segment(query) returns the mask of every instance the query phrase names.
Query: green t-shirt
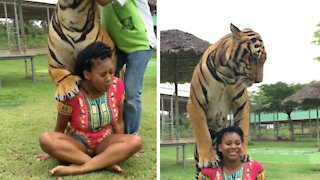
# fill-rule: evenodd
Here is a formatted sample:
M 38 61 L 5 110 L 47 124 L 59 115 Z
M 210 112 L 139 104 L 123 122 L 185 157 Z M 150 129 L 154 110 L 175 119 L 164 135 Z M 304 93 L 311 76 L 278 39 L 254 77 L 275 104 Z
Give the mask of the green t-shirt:
M 109 3 L 108 5 L 101 7 L 101 23 L 102 27 L 106 29 L 110 35 L 117 47 L 123 52 L 128 53 L 134 52 L 140 50 L 146 50 L 150 49 L 146 31 L 143 20 L 140 15 L 138 8 L 134 0 L 129 0 L 123 7 L 115 3 Z

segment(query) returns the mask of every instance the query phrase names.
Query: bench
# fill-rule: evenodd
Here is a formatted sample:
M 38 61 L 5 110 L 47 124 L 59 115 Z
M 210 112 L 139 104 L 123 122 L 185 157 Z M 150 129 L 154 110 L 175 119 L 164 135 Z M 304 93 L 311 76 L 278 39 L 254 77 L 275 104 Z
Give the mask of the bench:
M 30 59 L 31 63 L 32 73 L 33 84 L 34 83 L 36 82 L 34 70 L 34 66 L 33 59 L 35 55 L 0 55 L 0 61 L 3 60 L 15 60 L 24 59 L 22 60 Z M 26 67 L 26 76 L 27 74 L 27 65 Z M 1 78 L 0 80 L 0 89 L 1 87 Z
M 183 169 L 187 168 L 186 167 L 186 162 L 185 158 L 186 160 L 185 153 L 185 146 L 188 144 L 192 144 L 195 142 L 191 141 L 181 141 L 177 140 L 179 141 L 173 140 L 162 140 L 164 141 L 160 141 L 160 147 L 171 146 L 182 146 L 183 160 Z M 177 153 L 177 160 L 178 158 L 178 151 Z

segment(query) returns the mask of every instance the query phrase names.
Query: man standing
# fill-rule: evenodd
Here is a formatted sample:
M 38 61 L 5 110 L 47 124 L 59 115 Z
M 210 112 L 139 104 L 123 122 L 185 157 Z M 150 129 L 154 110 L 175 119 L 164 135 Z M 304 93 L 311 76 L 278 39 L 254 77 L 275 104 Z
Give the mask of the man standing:
M 141 97 L 144 73 L 156 45 L 156 40 L 155 33 L 153 29 L 153 23 L 149 5 L 147 0 L 95 0 L 104 7 L 101 8 L 101 24 L 108 32 L 115 43 L 117 50 L 117 64 L 116 75 L 119 71 L 126 63 L 126 70 L 124 78 L 125 90 L 124 112 L 125 134 L 138 134 L 140 123 L 142 107 L 141 106 Z

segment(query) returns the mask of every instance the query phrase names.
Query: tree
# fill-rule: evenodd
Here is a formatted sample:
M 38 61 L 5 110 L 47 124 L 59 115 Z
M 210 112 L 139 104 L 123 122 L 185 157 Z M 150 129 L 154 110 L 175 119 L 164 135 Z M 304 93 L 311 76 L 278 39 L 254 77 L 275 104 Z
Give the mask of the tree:
M 269 110 L 275 112 L 283 112 L 287 114 L 288 116 L 288 120 L 289 126 L 290 136 L 293 141 L 295 140 L 293 124 L 291 117 L 291 112 L 292 112 L 297 108 L 290 106 L 284 105 L 283 106 L 281 102 L 287 97 L 290 96 L 298 91 L 307 85 L 308 84 L 293 84 L 289 85 L 283 82 L 277 82 L 276 84 L 272 84 L 268 85 L 269 84 L 262 85 L 259 87 L 260 89 L 264 94 L 267 98 L 269 104 L 270 102 L 270 106 Z
M 316 45 L 320 45 L 320 29 L 316 30 L 314 33 L 314 37 L 316 39 L 311 42 Z M 313 58 L 316 60 L 320 61 L 320 57 L 315 57 L 317 58 Z M 315 26 L 319 28 L 320 28 L 320 23 Z

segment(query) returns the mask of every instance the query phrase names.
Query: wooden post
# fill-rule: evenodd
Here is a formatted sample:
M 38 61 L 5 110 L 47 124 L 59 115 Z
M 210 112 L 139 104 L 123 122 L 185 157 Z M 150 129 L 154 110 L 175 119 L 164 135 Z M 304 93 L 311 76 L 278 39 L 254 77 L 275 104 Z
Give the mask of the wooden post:
M 254 113 L 254 123 L 253 134 L 256 139 L 256 113 Z
M 176 139 L 178 143 L 179 141 L 179 115 L 178 98 L 178 90 L 177 73 L 177 57 L 174 53 L 174 73 L 175 89 L 175 119 L 176 125 L 175 123 L 176 127 Z M 179 160 L 179 147 L 178 145 L 176 149 L 177 151 L 177 163 Z
M 4 7 L 5 19 L 6 27 L 7 35 L 8 41 L 7 39 L 8 43 L 8 50 L 11 51 L 10 35 L 10 29 L 8 23 L 7 19 L 8 21 L 7 11 L 6 2 L 3 2 Z
M 311 139 L 312 137 L 312 133 L 311 129 L 312 125 L 311 120 L 311 113 L 309 108 L 309 135 Z
M 19 23 L 17 10 L 16 3 L 14 3 L 14 9 L 15 17 L 16 33 L 16 37 L 15 35 L 16 39 L 17 47 L 20 52 L 22 52 L 20 40 L 20 36 Z
M 28 77 L 28 65 L 27 58 L 24 59 L 25 67 L 26 77 Z
M 276 124 L 275 115 L 273 111 L 273 123 L 274 127 L 273 125 L 274 129 L 274 135 L 276 135 Z
M 25 31 L 23 22 L 23 18 L 22 9 L 21 0 L 18 0 L 18 14 L 19 18 L 18 18 L 20 30 L 21 32 L 21 39 L 20 43 L 22 40 L 22 49 L 21 47 L 20 52 L 21 54 L 21 49 L 23 54 L 26 54 L 26 46 L 25 35 Z M 24 61 L 25 63 L 26 78 L 28 75 L 28 63 L 26 57 Z
M 161 103 L 161 107 L 162 113 L 160 114 L 161 116 L 162 121 L 160 122 L 162 122 L 161 125 L 161 134 L 163 140 L 164 138 L 164 129 L 165 121 L 163 113 L 164 111 L 164 106 L 163 101 L 164 103 L 163 97 L 160 97 Z
M 49 27 L 51 17 L 50 19 L 50 16 L 49 7 L 47 7 L 47 26 Z
M 261 118 L 260 111 L 258 115 L 259 119 L 259 124 L 258 129 L 259 133 L 258 138 L 259 140 L 261 136 Z
M 276 122 L 277 126 L 276 133 L 277 139 L 279 136 L 279 130 L 280 126 L 279 121 L 278 112 L 276 112 L 276 117 L 277 121 L 276 119 L 277 123 Z
M 173 121 L 174 123 L 174 112 L 173 103 L 173 99 L 172 95 L 170 99 L 171 111 L 171 117 L 170 115 L 171 119 L 171 123 L 170 121 L 171 128 L 170 135 L 170 139 L 173 140 L 174 129 L 173 125 L 174 125 Z
M 319 136 L 319 129 L 320 131 L 319 126 L 319 119 L 318 106 L 317 109 L 317 115 L 316 124 L 317 138 L 317 143 L 318 147 L 320 147 Z
M 302 119 L 301 124 L 301 130 L 302 134 L 301 132 L 302 136 L 303 137 L 304 132 L 303 121 Z
M 22 0 L 18 0 L 18 6 L 19 22 L 21 32 L 22 46 L 23 54 L 27 53 L 26 52 L 26 50 L 25 31 L 23 21 L 24 21 L 23 18 L 22 10 L 22 6 L 21 4 Z

